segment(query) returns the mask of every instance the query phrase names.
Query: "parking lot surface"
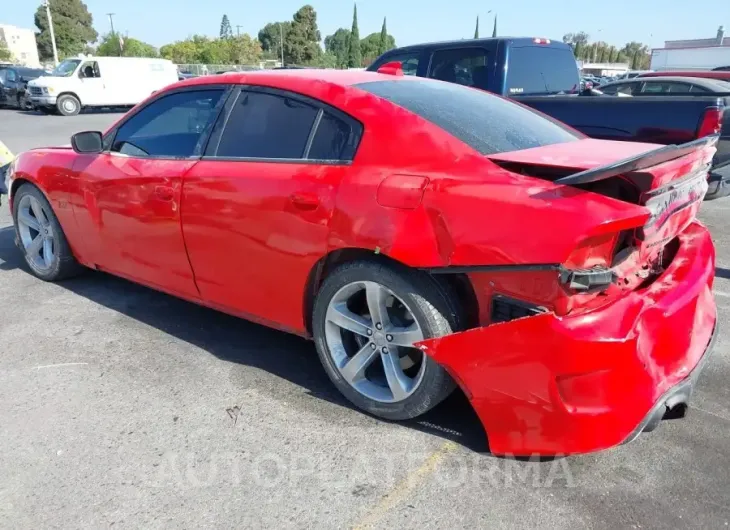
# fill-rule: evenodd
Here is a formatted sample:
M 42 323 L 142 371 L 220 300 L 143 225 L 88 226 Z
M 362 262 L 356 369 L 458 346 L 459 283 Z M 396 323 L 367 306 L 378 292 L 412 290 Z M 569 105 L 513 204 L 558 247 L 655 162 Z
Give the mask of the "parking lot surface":
M 326 528 L 415 526 L 473 528 L 541 527 L 546 528 L 727 528 L 730 520 L 730 289 L 730 198 L 705 204 L 701 216 L 713 232 L 718 254 L 716 290 L 722 334 L 695 393 L 687 419 L 667 422 L 629 445 L 598 454 L 536 462 L 496 458 L 487 453 L 485 436 L 463 396 L 456 394 L 419 421 L 397 424 L 379 421 L 352 409 L 330 384 L 309 342 L 209 310 L 95 271 L 61 284 L 44 283 L 32 277 L 13 243 L 12 221 L 5 205 L 0 210 L 0 526 L 7 528 L 82 527 L 309 527 Z M 120 114 L 96 113 L 67 118 L 0 109 L 0 139 L 15 153 L 38 146 L 67 144 L 72 132 L 108 127 Z

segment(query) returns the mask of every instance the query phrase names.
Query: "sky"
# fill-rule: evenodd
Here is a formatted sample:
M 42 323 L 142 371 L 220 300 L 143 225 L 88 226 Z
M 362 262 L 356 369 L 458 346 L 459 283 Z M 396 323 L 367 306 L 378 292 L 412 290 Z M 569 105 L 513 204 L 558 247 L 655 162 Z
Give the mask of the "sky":
M 712 2 L 712 9 L 684 0 L 524 0 L 501 2 L 482 0 L 359 0 L 357 4 L 360 36 L 380 31 L 383 17 L 387 17 L 388 32 L 394 36 L 398 46 L 425 42 L 473 37 L 476 17 L 480 16 L 480 35 L 491 36 L 494 14 L 498 17 L 498 35 L 543 37 L 561 39 L 564 33 L 586 31 L 593 40 L 602 40 L 618 47 L 632 40 L 645 43 L 652 47 L 662 47 L 665 40 L 715 37 L 719 25 L 725 25 L 730 37 L 730 1 Z M 217 37 L 223 14 L 227 14 L 235 31 L 238 24 L 241 32 L 255 36 L 267 22 L 288 20 L 307 0 L 87 0 L 86 4 L 93 16 L 95 29 L 101 34 L 108 32 L 110 27 L 106 13 L 113 12 L 115 29 L 156 46 L 183 39 L 193 34 L 202 34 Z M 310 0 L 317 13 L 318 25 L 323 39 L 340 27 L 351 28 L 353 2 L 346 0 Z M 0 14 L 0 22 L 28 28 L 34 28 L 33 17 L 40 0 L 6 0 Z

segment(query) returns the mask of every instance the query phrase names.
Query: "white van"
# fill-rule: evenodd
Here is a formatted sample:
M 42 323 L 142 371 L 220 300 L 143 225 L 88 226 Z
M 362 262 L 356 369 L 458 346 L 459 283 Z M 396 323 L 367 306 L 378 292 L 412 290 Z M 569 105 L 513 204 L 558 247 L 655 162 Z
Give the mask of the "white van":
M 63 60 L 50 75 L 28 82 L 28 89 L 32 105 L 42 111 L 49 113 L 56 111 L 63 115 L 76 115 L 85 107 L 103 107 L 132 106 L 142 101 L 154 92 L 178 80 L 177 68 L 171 61 L 163 59 L 84 56 Z

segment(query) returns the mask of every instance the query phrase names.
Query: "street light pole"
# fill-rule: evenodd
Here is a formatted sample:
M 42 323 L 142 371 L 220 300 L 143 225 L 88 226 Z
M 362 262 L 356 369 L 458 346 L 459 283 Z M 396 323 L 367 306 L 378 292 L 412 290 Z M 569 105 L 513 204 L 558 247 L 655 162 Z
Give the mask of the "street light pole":
M 284 57 L 283 38 L 284 40 L 283 28 L 282 23 L 279 23 L 281 39 L 281 60 L 282 68 L 284 65 Z
M 112 38 L 116 41 L 119 46 L 119 55 L 121 58 L 122 54 L 122 48 L 121 44 L 118 39 L 114 29 L 113 21 L 113 17 L 116 13 L 106 13 L 109 18 L 110 24 L 111 26 Z
M 46 11 L 48 21 L 51 40 L 54 59 L 54 65 L 58 65 L 59 62 L 54 30 L 50 8 L 49 0 L 44 0 L 44 4 Z

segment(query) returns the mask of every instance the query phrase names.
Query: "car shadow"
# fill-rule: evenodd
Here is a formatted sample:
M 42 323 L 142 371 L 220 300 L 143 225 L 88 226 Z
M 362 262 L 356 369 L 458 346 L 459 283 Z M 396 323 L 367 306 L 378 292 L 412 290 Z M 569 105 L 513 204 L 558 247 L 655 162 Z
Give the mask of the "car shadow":
M 716 267 L 716 271 L 715 276 L 721 278 L 726 279 L 730 279 L 730 269 L 721 267 Z
M 104 273 L 90 271 L 80 277 L 57 284 L 72 292 L 198 347 L 223 360 L 261 369 L 306 389 L 310 395 L 361 414 L 334 387 L 322 368 L 313 345 L 310 341 L 196 305 Z M 488 443 L 483 427 L 463 392 L 457 390 L 443 403 L 419 418 L 397 424 L 452 441 L 475 452 L 488 453 Z M 14 228 L 0 228 L 0 271 L 21 270 L 31 273 L 14 243 Z M 185 325 L 192 322 L 196 325 Z

